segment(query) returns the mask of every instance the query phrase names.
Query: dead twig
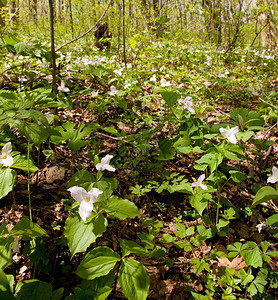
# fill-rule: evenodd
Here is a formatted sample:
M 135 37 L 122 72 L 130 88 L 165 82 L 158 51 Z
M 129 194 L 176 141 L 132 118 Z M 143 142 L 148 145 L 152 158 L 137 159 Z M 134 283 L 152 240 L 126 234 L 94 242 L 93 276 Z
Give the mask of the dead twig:
M 107 6 L 100 18 L 98 20 L 91 28 L 81 35 L 66 43 L 62 45 L 58 48 L 57 47 L 56 52 L 60 50 L 64 47 L 82 38 L 89 33 L 95 28 L 97 27 L 97 26 L 101 21 L 105 15 L 109 8 L 113 0 L 110 0 L 110 1 Z

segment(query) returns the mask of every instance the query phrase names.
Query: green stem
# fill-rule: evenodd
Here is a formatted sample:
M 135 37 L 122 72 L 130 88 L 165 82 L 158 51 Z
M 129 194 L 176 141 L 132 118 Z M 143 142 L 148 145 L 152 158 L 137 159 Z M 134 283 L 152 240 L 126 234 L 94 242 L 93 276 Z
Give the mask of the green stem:
M 30 221 L 32 221 L 32 215 L 31 202 L 30 185 L 30 160 L 29 162 L 30 156 L 30 140 L 28 137 L 28 141 L 27 158 L 27 172 L 28 182 L 27 180 L 28 193 L 29 207 L 29 211 Z
M 218 181 L 217 197 L 217 210 L 216 217 L 216 221 L 215 225 L 218 224 L 219 218 L 220 202 L 220 196 L 221 194 L 220 189 L 220 185 Z

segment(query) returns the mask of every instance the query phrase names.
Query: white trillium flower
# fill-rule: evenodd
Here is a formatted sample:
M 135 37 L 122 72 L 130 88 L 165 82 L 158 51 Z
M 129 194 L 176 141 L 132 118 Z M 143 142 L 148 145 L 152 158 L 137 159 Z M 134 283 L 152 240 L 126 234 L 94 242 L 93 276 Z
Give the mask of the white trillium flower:
M 155 82 L 157 81 L 156 76 L 156 74 L 152 74 L 154 75 L 150 78 L 150 81 Z
M 62 79 L 60 86 L 59 85 L 58 90 L 65 92 L 69 92 L 71 90 L 67 87 L 66 87 L 64 82 Z
M 100 91 L 96 90 L 98 91 L 93 91 L 92 90 L 91 95 L 93 98 L 98 96 L 98 92 Z
M 0 164 L 2 164 L 6 167 L 12 166 L 13 162 L 13 157 L 10 155 L 12 151 L 12 146 L 10 141 L 3 146 L 1 155 L 0 156 Z
M 211 86 L 212 83 L 210 82 L 206 82 L 208 81 L 204 82 L 205 87 L 208 88 L 210 86 Z
M 223 137 L 227 138 L 229 142 L 233 143 L 231 144 L 236 144 L 237 142 L 236 134 L 239 132 L 239 129 L 237 125 L 236 127 L 234 127 L 230 129 L 220 128 L 219 130 Z
M 125 79 L 124 89 L 126 89 L 132 85 L 126 80 Z
M 198 178 L 197 182 L 193 182 L 191 185 L 192 188 L 199 187 L 200 187 L 204 190 L 208 190 L 207 186 L 206 185 L 202 183 L 205 178 L 205 174 L 203 174 Z
M 109 95 L 110 94 L 112 96 L 113 96 L 119 93 L 119 92 L 116 88 L 115 86 L 111 86 L 110 89 Z
M 106 155 L 105 157 L 101 159 L 101 162 L 96 165 L 96 169 L 102 171 L 107 170 L 113 172 L 116 170 L 114 167 L 110 166 L 110 162 L 113 157 L 112 155 Z
M 278 182 L 278 168 L 274 166 L 273 165 L 272 170 L 273 175 L 267 179 L 267 183 L 274 183 Z
M 93 204 L 97 199 L 99 195 L 103 193 L 103 191 L 102 191 L 97 188 L 92 188 L 88 193 L 84 188 L 76 186 L 71 187 L 67 190 L 71 193 L 71 195 L 76 201 L 80 202 L 79 213 L 80 217 L 85 221 L 91 214 L 93 209 Z
M 187 109 L 190 112 L 194 114 L 195 114 L 195 112 L 194 108 L 192 108 L 193 101 L 192 103 L 191 99 L 192 101 L 192 97 L 189 96 L 184 99 L 179 99 L 178 102 L 180 105 L 183 105 L 183 109 Z
M 163 78 L 161 80 L 161 87 L 167 87 L 171 86 L 171 83 L 167 81 Z

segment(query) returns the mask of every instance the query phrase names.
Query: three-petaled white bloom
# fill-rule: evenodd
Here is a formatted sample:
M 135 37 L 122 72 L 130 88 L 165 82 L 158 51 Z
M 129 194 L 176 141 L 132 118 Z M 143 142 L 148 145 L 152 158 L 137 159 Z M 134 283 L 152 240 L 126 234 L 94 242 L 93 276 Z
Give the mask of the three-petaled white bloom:
M 116 88 L 115 86 L 111 86 L 110 89 L 109 95 L 110 94 L 112 96 L 113 96 L 119 93 L 119 92 Z
M 171 84 L 168 80 L 167 82 L 163 77 L 161 80 L 161 87 L 167 87 L 171 86 Z
M 278 182 L 278 168 L 274 166 L 272 168 L 272 174 L 273 172 L 272 176 L 267 179 L 267 183 L 274 183 Z
M 126 89 L 132 85 L 126 80 L 125 79 L 124 89 Z
M 98 96 L 98 92 L 100 91 L 96 90 L 98 91 L 93 91 L 92 90 L 91 95 L 93 98 Z
M 66 87 L 64 82 L 62 79 L 60 86 L 59 85 L 58 90 L 65 92 L 69 92 L 71 90 L 67 87 Z
M 195 114 L 195 111 L 193 107 L 192 109 L 192 104 L 193 104 L 191 100 L 192 100 L 192 97 L 188 96 L 184 99 L 179 99 L 178 102 L 180 105 L 183 105 L 183 109 L 187 109 L 190 112 L 194 114 Z
M 212 83 L 207 81 L 205 81 L 204 84 L 207 89 Z
M 192 188 L 199 187 L 200 187 L 204 190 L 208 190 L 207 186 L 206 185 L 202 183 L 205 178 L 205 174 L 203 174 L 198 178 L 197 182 L 193 182 L 191 185 Z
M 111 155 L 106 155 L 105 157 L 101 159 L 101 162 L 96 165 L 96 169 L 102 171 L 106 170 L 114 172 L 116 169 L 109 164 L 111 160 L 114 157 Z
M 236 127 L 234 127 L 230 129 L 220 128 L 219 130 L 223 137 L 227 138 L 229 142 L 233 143 L 231 144 L 236 144 L 237 142 L 236 134 L 239 132 L 239 129 L 237 125 Z
M 154 75 L 150 78 L 150 81 L 155 82 L 156 82 L 157 78 L 156 80 L 156 74 L 152 74 Z
M 10 155 L 12 151 L 12 146 L 10 141 L 3 146 L 1 155 L 0 156 L 0 164 L 4 165 L 6 167 L 12 166 L 13 162 L 13 157 Z
M 84 188 L 76 186 L 71 187 L 67 190 L 71 193 L 71 195 L 76 201 L 80 202 L 79 213 L 80 217 L 85 221 L 91 214 L 93 210 L 93 204 L 97 199 L 99 195 L 103 193 L 103 191 L 102 191 L 97 188 L 92 188 L 88 193 Z

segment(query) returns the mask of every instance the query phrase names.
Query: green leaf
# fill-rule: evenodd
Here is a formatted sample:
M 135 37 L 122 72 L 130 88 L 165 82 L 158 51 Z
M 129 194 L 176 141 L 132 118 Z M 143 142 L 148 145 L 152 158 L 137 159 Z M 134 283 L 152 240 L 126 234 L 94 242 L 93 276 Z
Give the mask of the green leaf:
M 15 43 L 14 47 L 16 51 L 17 54 L 25 56 L 30 56 L 32 54 L 32 50 L 30 46 L 24 42 L 20 42 L 16 44 Z
M 8 266 L 12 264 L 12 255 L 11 248 L 13 241 L 14 243 L 14 238 L 12 237 L 8 237 L 10 238 L 0 238 L 0 268 L 3 270 Z
M 207 206 L 209 200 L 213 199 L 212 198 L 211 194 L 207 193 L 199 193 L 195 195 L 194 195 L 189 198 L 191 206 L 196 209 L 197 212 L 201 215 L 202 215 L 202 213 Z
M 240 158 L 234 154 L 228 151 L 224 151 L 223 156 L 224 154 L 224 157 L 230 160 L 240 161 Z
M 36 224 L 31 221 L 26 217 L 23 217 L 21 221 L 20 221 L 14 226 L 10 232 L 11 237 L 12 236 L 16 236 L 21 235 L 24 237 L 31 238 L 31 239 L 35 237 L 41 237 L 43 236 L 48 237 L 48 235 L 46 231 L 37 224 Z
M 141 246 L 135 242 L 130 240 L 123 239 L 119 239 L 120 245 L 122 252 L 122 257 L 124 257 L 130 254 L 131 253 L 133 253 L 139 256 L 146 256 L 148 255 L 148 251 L 147 251 Z
M 239 183 L 243 181 L 247 178 L 249 177 L 247 176 L 243 173 L 239 171 L 235 170 L 230 170 L 229 172 L 234 182 Z
M 155 93 L 161 93 L 163 99 L 167 104 L 169 107 L 173 107 L 173 106 L 177 101 L 180 95 L 178 94 L 179 93 L 172 88 L 170 87 L 165 88 L 161 87 L 154 90 Z
M 270 226 L 278 227 L 278 214 L 275 214 L 271 216 L 265 221 L 265 225 L 266 224 Z
M 28 170 L 28 165 L 27 156 L 25 155 L 16 155 L 13 159 L 13 163 L 12 167 L 15 168 L 17 168 L 27 172 Z M 29 160 L 29 169 L 31 173 L 35 172 L 39 169 L 34 165 L 34 163 L 30 158 Z
M 274 188 L 267 186 L 265 186 L 258 190 L 258 191 L 255 196 L 253 200 L 252 206 L 254 206 L 265 202 L 271 200 L 278 199 L 278 193 Z
M 69 188 L 75 186 L 83 187 L 86 190 L 88 190 L 89 186 L 96 180 L 94 175 L 88 171 L 86 170 L 82 170 L 78 171 L 71 177 L 67 187 Z
M 111 249 L 107 247 L 103 246 L 94 249 L 86 254 L 85 258 L 82 260 L 75 273 L 82 278 L 89 280 L 106 275 L 112 270 L 116 263 L 121 260 L 120 256 Z
M 0 267 L 0 291 L 5 291 L 10 292 L 11 290 L 11 288 L 7 277 L 3 270 Z
M 243 131 L 245 132 L 240 132 L 236 135 L 238 139 L 243 140 L 241 141 L 245 142 L 251 138 L 254 134 L 254 132 L 252 131 Z
M 101 235 L 106 229 L 107 224 L 107 220 L 103 216 L 95 215 L 90 221 L 86 223 L 82 220 L 78 214 L 73 214 L 66 220 L 65 227 L 65 237 L 67 238 L 69 247 L 71 252 L 72 256 L 77 253 L 86 251 L 89 246 L 95 241 L 97 237 Z
M 128 299 L 137 300 L 143 300 L 147 298 L 150 282 L 149 276 L 144 266 L 139 262 L 135 260 L 129 259 L 124 259 L 119 269 L 119 273 L 118 282 L 121 287 L 123 293 Z
M 17 283 L 16 289 L 16 293 L 18 293 L 23 296 L 23 299 L 34 300 L 40 299 L 41 300 L 51 300 L 52 298 L 52 288 L 51 284 L 37 280 L 38 279 L 30 279 L 32 280 L 28 280 L 22 281 Z
M 17 174 L 15 171 L 15 170 L 8 168 L 0 168 L 0 199 L 6 196 L 9 192 L 13 190 L 17 175 Z
M 102 201 L 101 204 L 101 208 L 113 218 L 117 218 L 121 220 L 127 218 L 133 218 L 140 215 L 140 212 L 134 203 L 126 199 L 123 199 L 116 196 L 112 196 L 106 201 Z
M 243 257 L 247 265 L 252 266 L 255 268 L 260 267 L 262 267 L 263 261 L 261 255 L 261 254 L 258 247 L 256 247 L 250 251 L 245 252 L 243 255 Z

